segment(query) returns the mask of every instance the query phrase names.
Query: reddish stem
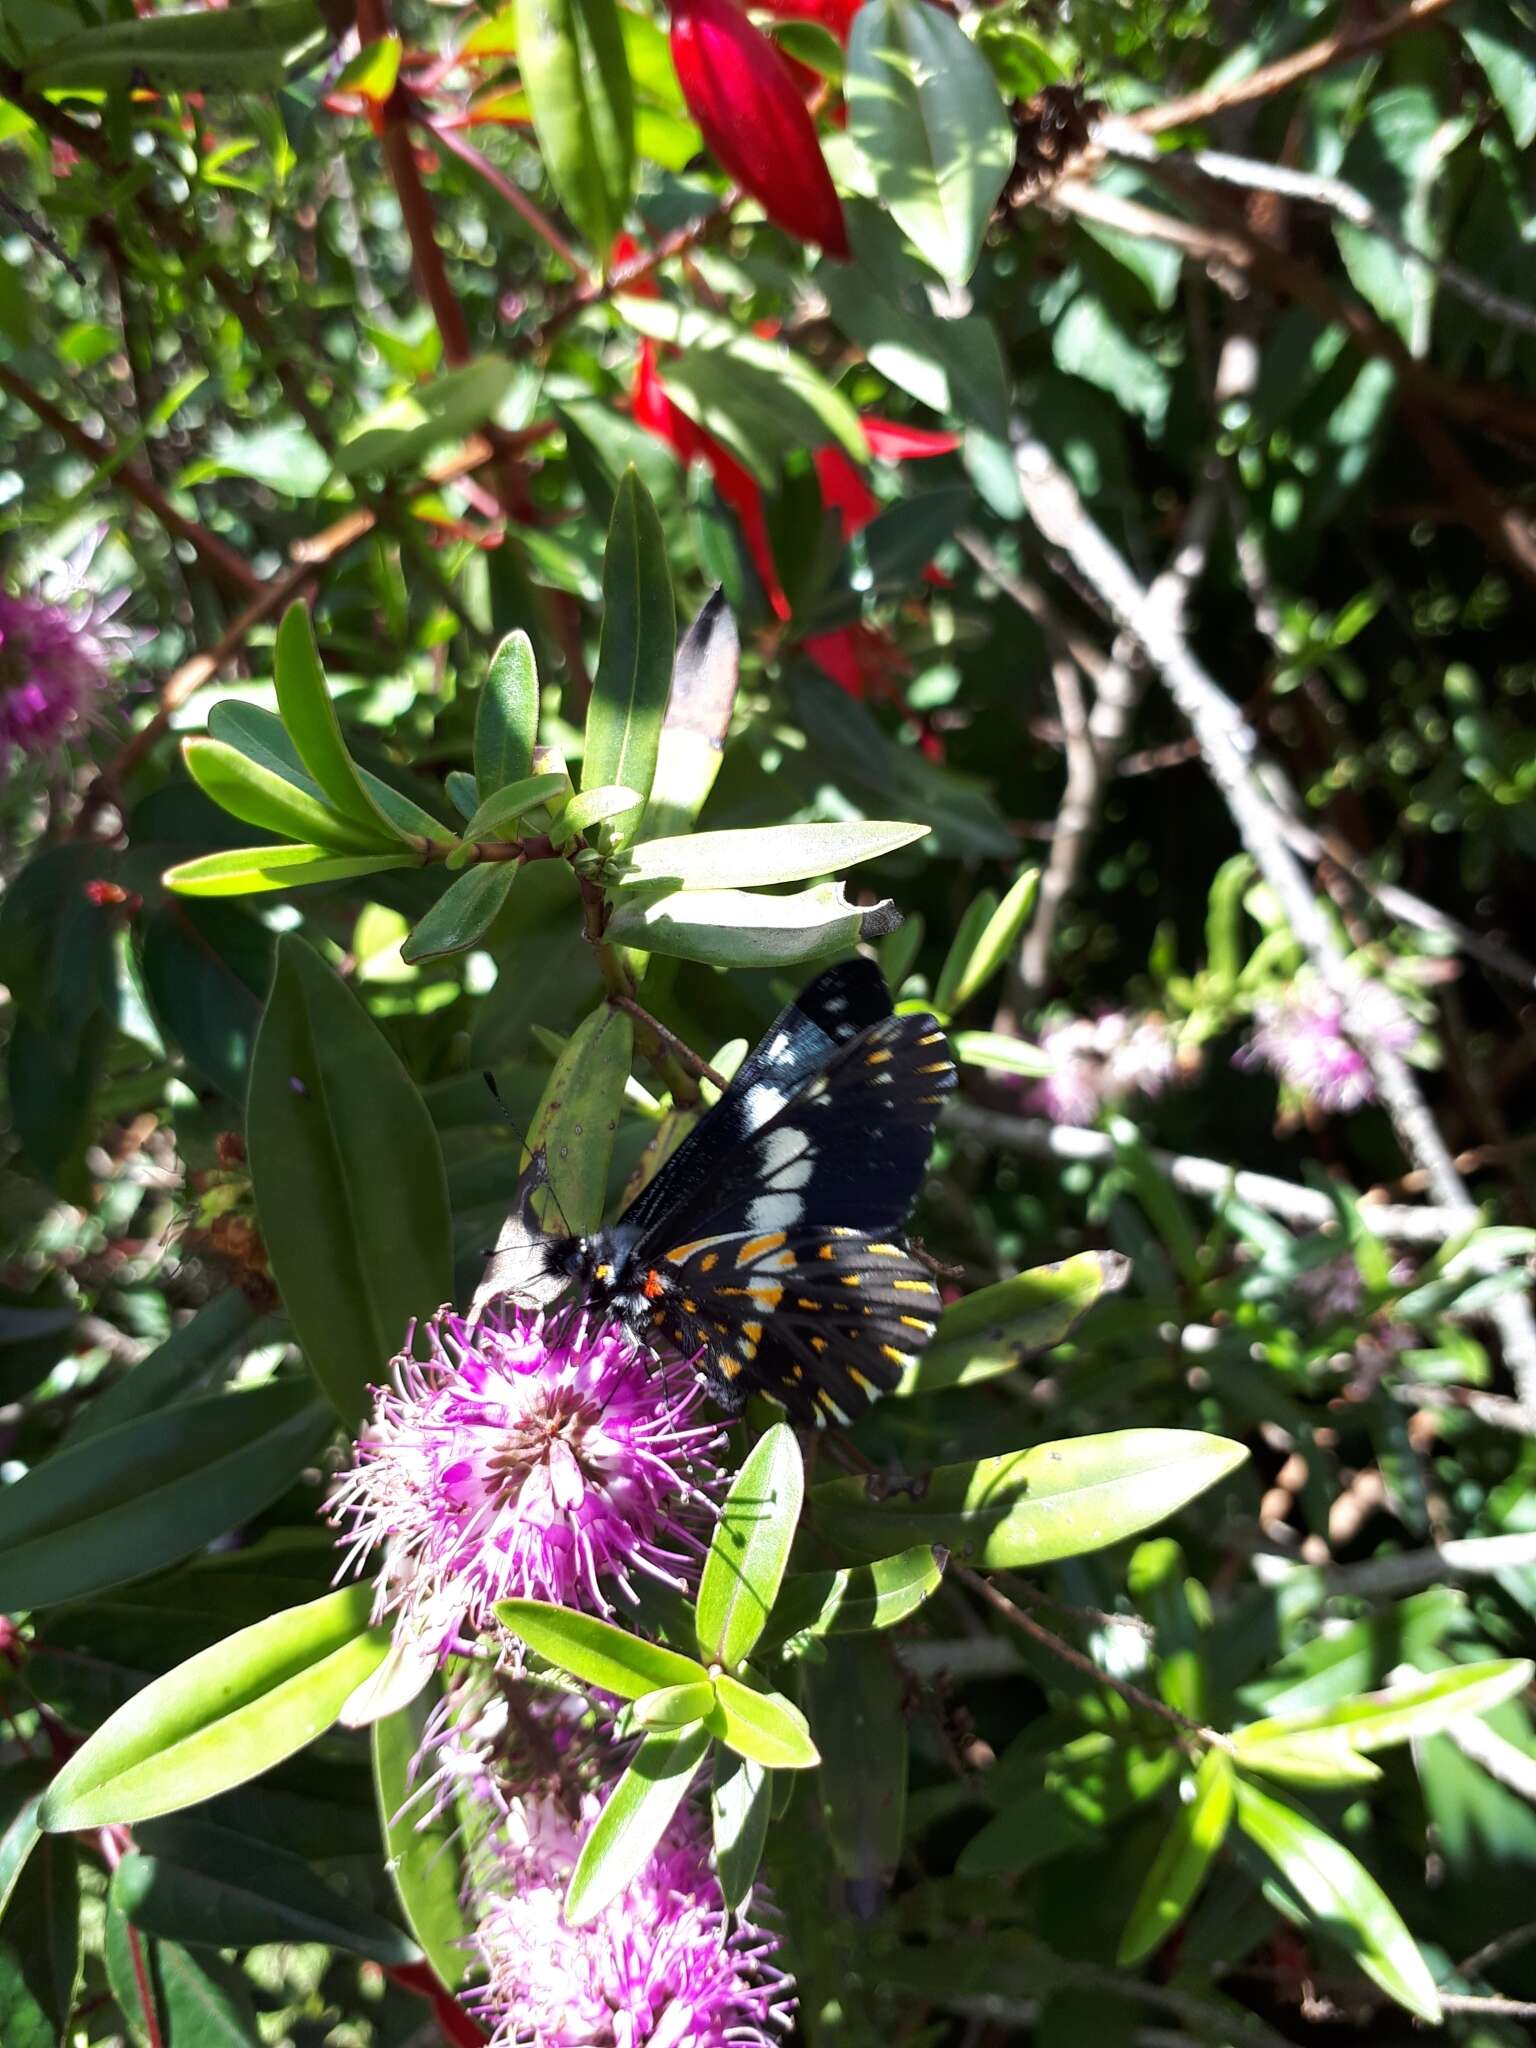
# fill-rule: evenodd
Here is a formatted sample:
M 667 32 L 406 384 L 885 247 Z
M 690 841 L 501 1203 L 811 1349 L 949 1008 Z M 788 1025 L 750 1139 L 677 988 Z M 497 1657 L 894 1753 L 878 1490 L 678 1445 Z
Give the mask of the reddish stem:
M 570 245 L 538 206 L 468 141 L 448 127 L 430 120 L 418 110 L 416 117 L 440 144 L 477 172 L 576 275 L 584 284 L 589 282 L 585 266 Z

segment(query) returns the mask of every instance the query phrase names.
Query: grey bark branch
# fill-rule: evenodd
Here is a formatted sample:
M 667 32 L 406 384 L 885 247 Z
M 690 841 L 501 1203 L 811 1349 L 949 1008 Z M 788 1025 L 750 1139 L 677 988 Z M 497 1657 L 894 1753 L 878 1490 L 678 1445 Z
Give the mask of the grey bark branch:
M 1326 1193 L 1261 1173 L 1240 1169 L 1218 1160 L 1152 1148 L 1152 1156 L 1180 1192 L 1213 1202 L 1231 1195 L 1302 1230 L 1326 1229 L 1338 1225 L 1338 1213 Z M 953 1101 L 945 1113 L 945 1126 L 997 1147 L 1056 1163 L 1110 1164 L 1116 1156 L 1112 1139 L 1098 1131 L 989 1110 L 965 1101 Z M 1462 1227 L 1459 1213 L 1445 1207 L 1363 1203 L 1359 1212 L 1372 1234 L 1390 1242 L 1437 1246 Z
M 1028 515 L 1044 539 L 1067 556 L 1119 627 L 1133 637 L 1191 728 L 1209 772 L 1221 791 L 1243 844 L 1279 901 L 1292 930 L 1319 977 L 1341 1004 L 1344 1028 L 1368 1064 L 1379 1098 L 1410 1161 L 1425 1174 L 1426 1184 L 1456 1231 L 1476 1225 L 1479 1215 L 1411 1071 L 1398 1053 L 1371 1036 L 1357 1021 L 1358 983 L 1256 776 L 1257 739 L 1242 715 L 1191 651 L 1181 631 L 1150 598 L 1115 547 L 1094 523 L 1077 489 L 1047 448 L 1020 423 L 1014 436 L 1017 470 Z M 1521 1403 L 1536 1414 L 1536 1327 L 1528 1300 L 1511 1295 L 1491 1307 Z

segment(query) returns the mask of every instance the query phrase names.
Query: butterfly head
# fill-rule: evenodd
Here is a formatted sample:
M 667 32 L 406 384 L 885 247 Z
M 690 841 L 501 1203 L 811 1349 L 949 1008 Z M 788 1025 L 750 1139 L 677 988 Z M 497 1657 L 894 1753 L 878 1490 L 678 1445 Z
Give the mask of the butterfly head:
M 544 1240 L 541 1248 L 547 1274 L 577 1289 L 584 1305 L 599 1310 L 611 1310 L 621 1317 L 645 1311 L 646 1298 L 643 1286 L 636 1301 L 629 1298 L 637 1291 L 631 1285 L 631 1260 L 625 1256 L 626 1249 L 616 1242 L 619 1233 L 610 1229 L 588 1236 L 551 1237 Z

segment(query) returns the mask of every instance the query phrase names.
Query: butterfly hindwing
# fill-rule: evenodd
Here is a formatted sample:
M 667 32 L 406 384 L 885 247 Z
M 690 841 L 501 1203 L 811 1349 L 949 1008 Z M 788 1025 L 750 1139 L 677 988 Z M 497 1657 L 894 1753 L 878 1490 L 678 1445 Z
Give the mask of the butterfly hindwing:
M 936 1283 L 902 1243 L 840 1226 L 821 1230 L 725 1235 L 675 1247 L 665 1258 L 656 1312 L 658 1330 L 669 1342 L 698 1362 L 721 1405 L 738 1410 L 752 1390 L 771 1394 L 798 1421 L 853 1420 L 876 1393 L 892 1389 L 932 1335 L 941 1306 Z

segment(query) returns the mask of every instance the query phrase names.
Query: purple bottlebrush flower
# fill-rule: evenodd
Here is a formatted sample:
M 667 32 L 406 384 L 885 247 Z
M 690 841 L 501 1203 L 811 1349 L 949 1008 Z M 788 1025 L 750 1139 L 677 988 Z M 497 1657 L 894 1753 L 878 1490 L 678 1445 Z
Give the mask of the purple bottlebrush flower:
M 14 753 L 34 758 L 50 755 L 86 723 L 108 680 L 106 651 L 93 629 L 90 612 L 77 612 L 35 596 L 12 596 L 0 591 L 0 770 Z
M 601 1810 L 601 1798 L 590 1790 L 567 1803 L 548 1793 L 517 1798 L 483 1845 L 472 1902 L 476 1920 L 474 1944 L 486 1973 L 485 1986 L 469 2000 L 478 2018 L 493 2029 L 493 2048 L 752 2048 L 776 2048 L 793 2017 L 793 1982 L 773 1964 L 778 1936 L 727 1909 L 709 1861 L 707 1832 L 695 1811 L 685 1804 L 644 1869 L 596 1918 L 578 1929 L 566 1925 L 561 1904 L 584 1835 Z
M 1053 1071 L 1034 1084 L 1026 1098 L 1026 1106 L 1055 1123 L 1087 1126 L 1096 1122 L 1103 1108 L 1120 1106 L 1134 1095 L 1154 1098 L 1180 1073 L 1180 1051 L 1162 1016 L 1106 1011 L 1091 1017 L 1072 1017 L 1049 1024 L 1040 1035 L 1040 1048 L 1055 1062 Z
M 1345 1006 L 1338 995 L 1317 980 L 1304 980 L 1293 985 L 1282 997 L 1258 1004 L 1254 1031 L 1233 1059 L 1242 1068 L 1263 1063 L 1287 1086 L 1325 1112 L 1350 1113 L 1375 1100 L 1375 1085 L 1367 1060 L 1354 1041 L 1362 1037 L 1400 1054 L 1414 1045 L 1418 1029 L 1391 991 L 1380 981 L 1362 979 L 1351 993 L 1349 1007 L 1351 1037 L 1344 1033 Z
M 393 1363 L 393 1384 L 375 1390 L 374 1414 L 332 1499 L 331 1515 L 346 1531 L 351 1559 L 384 1545 L 375 1614 L 397 1616 L 397 1635 L 446 1653 L 494 1624 L 493 1606 L 506 1597 L 523 1596 L 608 1614 L 611 1588 L 634 1600 L 637 1571 L 684 1590 L 693 1582 L 704 1548 L 698 1525 L 708 1521 L 721 1479 L 716 1428 L 691 1420 L 704 1395 L 691 1370 L 665 1367 L 620 1326 L 567 1315 L 489 1314 L 475 1325 L 444 1309 L 427 1326 L 431 1354 L 424 1364 L 403 1353 Z

